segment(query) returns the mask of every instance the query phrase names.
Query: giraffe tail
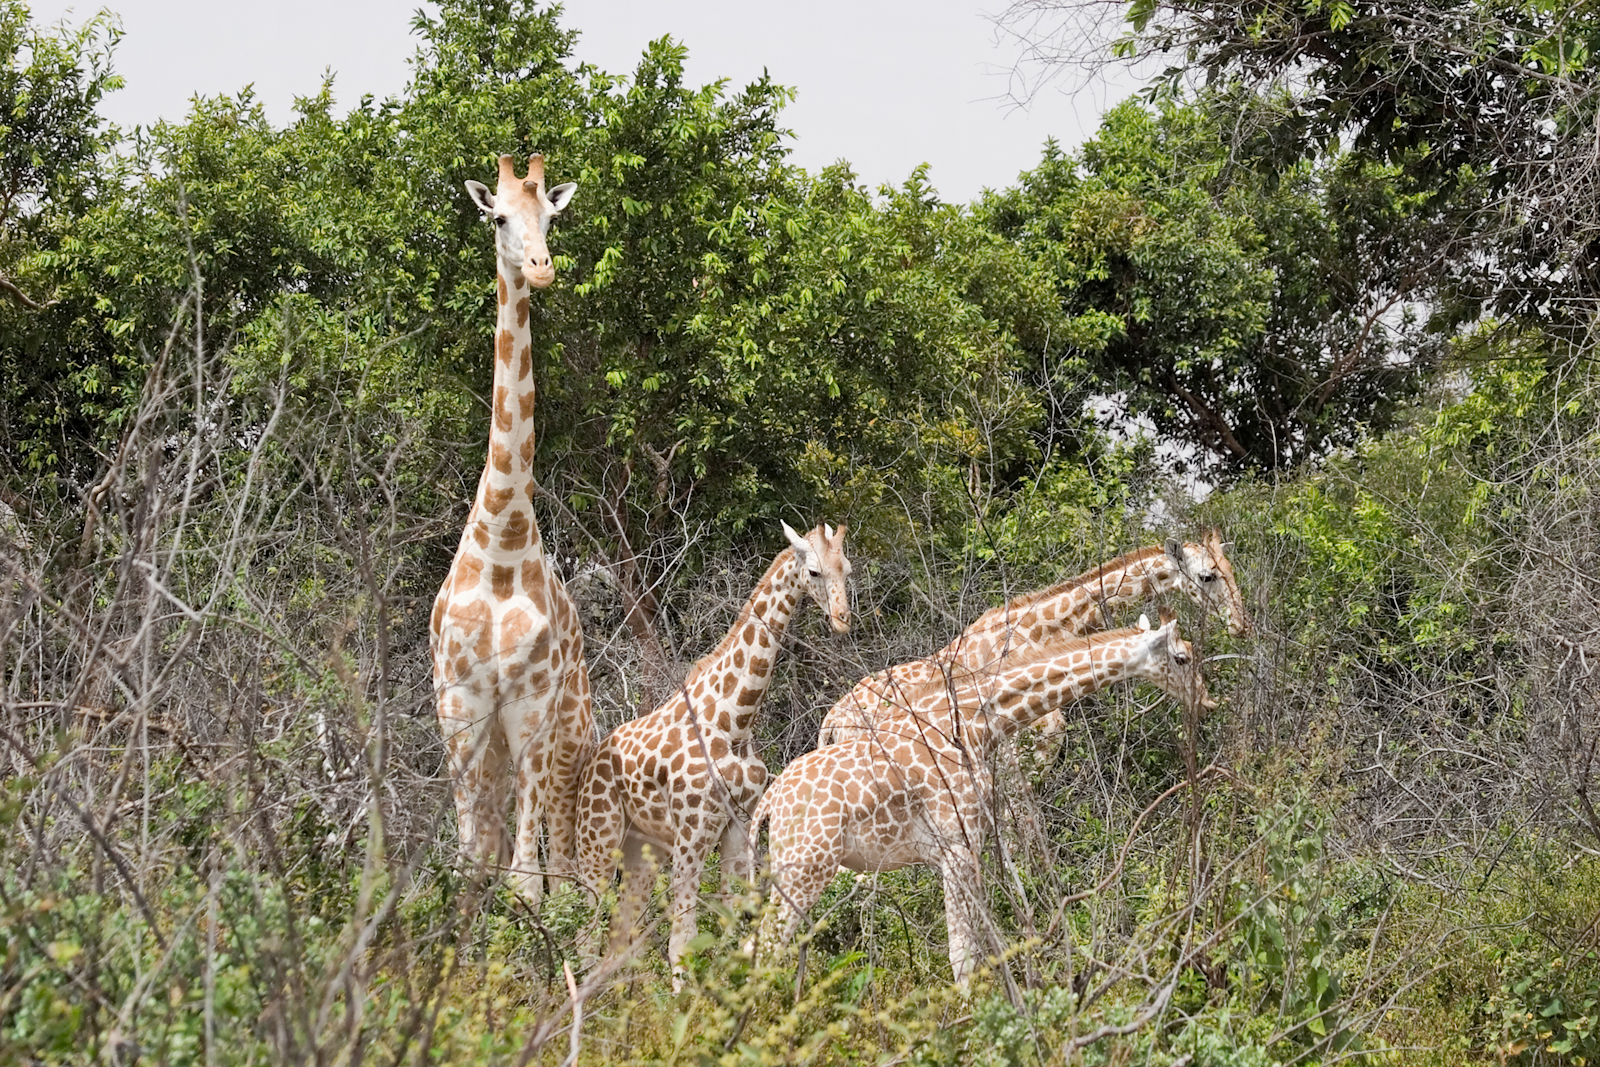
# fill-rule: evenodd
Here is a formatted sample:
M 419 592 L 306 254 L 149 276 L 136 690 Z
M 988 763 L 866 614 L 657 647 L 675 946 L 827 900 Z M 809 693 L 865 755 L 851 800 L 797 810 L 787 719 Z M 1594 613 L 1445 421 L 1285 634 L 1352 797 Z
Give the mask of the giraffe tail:
M 757 885 L 763 883 L 768 876 L 762 865 L 759 840 L 762 825 L 769 819 L 771 812 L 769 800 L 771 793 L 764 793 L 751 815 L 748 824 L 746 843 L 749 850 L 748 861 L 748 869 L 752 874 Z
M 767 798 L 769 794 L 764 794 L 749 818 L 745 843 L 748 853 L 746 858 L 747 868 L 753 880 L 753 886 L 764 898 L 770 872 L 761 865 L 759 838 L 762 824 L 769 818 L 771 811 Z M 768 920 L 767 916 L 758 912 L 755 927 L 750 936 L 743 944 L 743 950 L 755 961 Z

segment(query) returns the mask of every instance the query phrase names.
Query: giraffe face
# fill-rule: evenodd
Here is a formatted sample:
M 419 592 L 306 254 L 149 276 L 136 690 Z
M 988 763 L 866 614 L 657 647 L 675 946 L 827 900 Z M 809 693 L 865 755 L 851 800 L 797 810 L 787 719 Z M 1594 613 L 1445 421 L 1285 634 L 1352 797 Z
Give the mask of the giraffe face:
M 1148 679 L 1188 708 L 1211 709 L 1218 705 L 1209 696 L 1200 667 L 1199 659 L 1190 643 L 1178 637 L 1176 616 L 1164 611 L 1160 628 L 1147 629 L 1139 638 L 1139 646 L 1134 658 L 1134 672 Z M 1141 625 L 1148 628 L 1148 621 L 1141 617 Z
M 496 191 L 492 193 L 481 183 L 474 181 L 465 182 L 469 194 L 482 213 L 495 226 L 497 252 L 502 272 L 514 280 L 522 279 L 535 288 L 547 288 L 555 277 L 552 257 L 545 239 L 551 219 L 569 203 L 576 189 L 576 183 L 564 183 L 546 191 L 544 187 L 544 167 L 542 155 L 530 155 L 527 179 L 516 177 L 513 156 L 503 154 L 499 160 L 499 177 Z
M 1169 542 L 1167 551 L 1180 573 L 1179 584 L 1202 609 L 1225 620 L 1228 631 L 1232 636 L 1243 636 L 1253 632 L 1253 625 L 1247 612 L 1226 550 L 1229 546 L 1223 543 L 1217 530 L 1212 529 L 1201 544 Z
M 853 567 L 843 550 L 846 523 L 836 529 L 827 523 L 820 524 L 803 537 L 785 523 L 783 528 L 795 552 L 796 562 L 800 566 L 807 592 L 825 613 L 832 630 L 837 633 L 849 632 L 851 623 L 848 589 L 848 579 Z

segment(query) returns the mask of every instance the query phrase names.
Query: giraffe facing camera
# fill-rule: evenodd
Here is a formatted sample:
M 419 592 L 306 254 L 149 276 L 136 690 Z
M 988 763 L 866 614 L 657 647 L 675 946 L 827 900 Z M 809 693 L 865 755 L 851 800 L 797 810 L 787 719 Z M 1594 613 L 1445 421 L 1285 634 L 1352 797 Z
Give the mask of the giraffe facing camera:
M 576 187 L 568 182 L 545 195 L 543 159 L 534 155 L 526 182 L 515 177 L 512 156 L 501 156 L 499 189 L 493 195 L 479 182 L 466 182 L 469 195 L 496 224 L 497 310 L 488 455 L 455 557 L 433 604 L 430 634 L 437 711 L 448 757 L 463 860 L 482 874 L 511 861 L 513 888 L 533 903 L 542 898 L 545 865 L 539 859 L 540 836 L 547 837 L 548 870 L 556 876 L 570 874 L 577 773 L 596 743 L 579 617 L 544 547 L 533 509 L 534 410 L 536 395 L 531 344 L 529 287 L 548 287 L 554 276 L 545 235 L 551 217 L 569 202 Z M 507 846 L 506 812 L 512 798 L 517 812 L 514 846 Z

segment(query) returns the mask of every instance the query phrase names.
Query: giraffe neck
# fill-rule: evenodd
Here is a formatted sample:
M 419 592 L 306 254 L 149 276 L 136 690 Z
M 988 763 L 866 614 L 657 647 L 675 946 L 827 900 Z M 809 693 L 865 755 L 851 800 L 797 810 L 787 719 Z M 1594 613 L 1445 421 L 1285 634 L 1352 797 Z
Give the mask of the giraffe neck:
M 1012 646 L 1043 641 L 1052 633 L 1084 634 L 1104 624 L 1103 611 L 1173 588 L 1182 579 L 1174 561 L 1162 548 L 1144 549 L 1118 557 L 1091 571 L 1043 591 L 1019 597 L 984 614 L 962 635 L 969 649 L 963 658 L 990 661 L 1003 650 L 1000 643 L 1007 642 Z
M 1117 607 L 1172 588 L 1179 582 L 1179 571 L 1172 559 L 1164 550 L 1149 554 L 1134 554 L 1130 557 L 1123 557 L 1088 577 L 1086 581 L 1060 593 L 1059 605 L 1063 612 L 1074 611 L 1087 617 L 1098 607 Z
M 706 681 L 715 701 L 696 701 L 696 710 L 706 715 L 714 726 L 736 740 L 752 735 L 754 720 L 767 691 L 784 632 L 798 606 L 802 593 L 803 575 L 792 548 L 785 548 L 775 559 L 756 586 L 723 641 L 692 668 L 685 683 L 686 691 L 693 691 L 697 682 Z
M 472 517 L 479 527 L 472 533 L 486 554 L 522 557 L 541 550 L 540 536 L 532 510 L 532 468 L 535 446 L 533 415 L 536 393 L 532 364 L 530 318 L 530 290 L 519 271 L 510 273 L 501 265 L 497 271 L 497 311 L 491 421 L 487 460 L 478 487 Z
M 1053 710 L 1100 689 L 1136 675 L 1143 631 L 1130 628 L 1095 634 L 1085 640 L 1072 642 L 1049 655 L 1034 657 L 1004 667 L 990 679 L 978 682 L 961 694 L 964 721 L 960 724 L 964 739 L 971 748 L 987 756 L 1006 737 L 1011 736 Z

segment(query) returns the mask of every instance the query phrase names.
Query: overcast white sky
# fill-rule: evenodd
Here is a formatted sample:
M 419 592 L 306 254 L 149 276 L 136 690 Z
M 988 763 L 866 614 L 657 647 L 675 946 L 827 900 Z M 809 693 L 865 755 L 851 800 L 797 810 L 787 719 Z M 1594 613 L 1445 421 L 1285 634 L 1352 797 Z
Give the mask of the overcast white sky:
M 581 33 L 576 56 L 611 72 L 631 72 L 648 40 L 669 34 L 689 47 L 688 80 L 697 85 L 725 76 L 739 87 L 768 69 L 776 81 L 797 88 L 798 98 L 783 114 L 795 136 L 793 160 L 810 170 L 846 158 L 866 182 L 899 184 L 921 162 L 931 163 L 930 180 L 945 201 L 968 202 L 984 187 L 1004 187 L 1036 163 L 1048 135 L 1073 147 L 1093 133 L 1104 110 L 1134 90 L 1132 78 L 1043 91 L 1025 111 L 1005 102 L 1017 47 L 1001 42 L 985 13 L 1002 9 L 1006 0 L 736 0 L 570 0 L 561 21 Z M 257 0 L 251 4 L 206 0 L 110 0 L 126 31 L 114 63 L 128 85 L 107 100 L 103 112 L 123 126 L 183 116 L 193 94 L 233 93 L 251 83 L 275 122 L 290 118 L 292 97 L 316 92 L 324 69 L 334 70 L 336 98 L 348 107 L 366 93 L 381 97 L 402 91 L 415 45 L 409 25 L 417 4 L 406 0 Z M 36 22 L 79 21 L 102 5 L 74 0 L 32 0 Z

